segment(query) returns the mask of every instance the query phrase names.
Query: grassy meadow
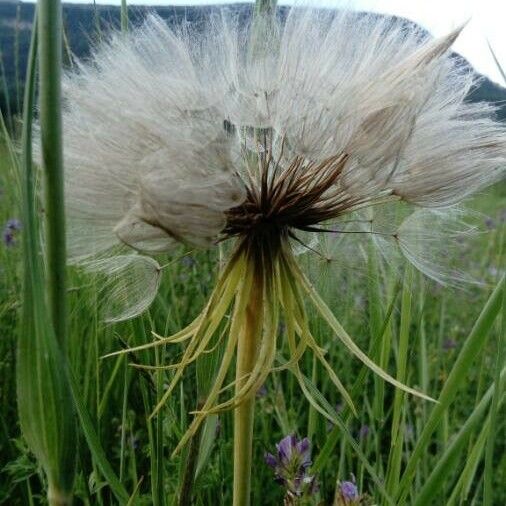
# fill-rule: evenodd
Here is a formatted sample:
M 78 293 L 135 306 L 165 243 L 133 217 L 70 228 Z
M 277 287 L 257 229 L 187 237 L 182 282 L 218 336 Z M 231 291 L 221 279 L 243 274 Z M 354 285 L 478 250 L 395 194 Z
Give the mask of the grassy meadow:
M 200 447 L 170 456 L 192 419 L 189 414 L 204 397 L 222 349 L 220 341 L 186 373 L 183 380 L 157 418 L 147 419 L 171 377 L 171 371 L 145 371 L 131 365 L 175 363 L 183 350 L 179 345 L 164 346 L 127 356 L 101 358 L 109 352 L 152 341 L 151 330 L 165 336 L 180 329 L 199 313 L 216 277 L 214 252 L 187 254 L 182 249 L 162 262 L 171 264 L 164 271 L 162 287 L 148 314 L 131 321 L 114 325 L 103 323 L 102 310 L 108 299 L 102 283 L 69 268 L 69 362 L 105 458 L 119 485 L 130 497 L 128 504 L 161 505 L 175 504 L 183 486 L 188 486 L 187 469 L 195 469 L 195 481 L 189 485 L 194 505 L 231 504 L 232 464 L 232 417 L 229 412 L 209 418 L 200 436 Z M 400 393 L 376 378 L 347 353 L 322 321 L 310 315 L 318 342 L 327 350 L 327 358 L 352 394 L 359 416 L 349 414 L 320 364 L 304 357 L 301 370 L 320 389 L 340 423 L 332 424 L 309 406 L 292 375 L 286 372 L 273 373 L 257 396 L 252 483 L 252 505 L 282 505 L 284 492 L 262 456 L 287 434 L 307 435 L 312 443 L 313 471 L 318 476 L 319 492 L 306 504 L 333 504 L 336 482 L 354 478 L 366 504 L 390 504 L 378 488 L 382 487 L 392 496 L 435 405 Z M 437 399 L 493 289 L 504 273 L 506 221 L 506 187 L 502 184 L 482 193 L 469 204 L 483 214 L 476 217 L 485 231 L 459 251 L 459 264 L 484 284 L 460 289 L 442 287 L 410 271 L 396 278 L 389 267 L 372 261 L 361 271 L 338 269 L 320 278 L 321 287 L 332 309 L 358 344 L 393 373 L 404 363 L 406 382 Z M 506 504 L 505 418 L 500 395 L 492 403 L 489 391 L 497 371 L 505 316 L 503 308 L 488 332 L 478 329 L 479 345 L 464 369 L 459 370 L 451 405 L 443 410 L 431 438 L 423 445 L 405 504 L 432 505 L 482 505 L 487 487 L 494 506 Z M 13 505 L 45 504 L 45 482 L 43 473 L 22 439 L 17 418 L 15 372 L 16 344 L 19 334 L 22 269 L 21 230 L 14 235 L 15 243 L 0 245 L 0 504 Z M 81 429 L 73 447 L 78 460 L 74 504 L 104 505 L 121 503 L 96 451 L 91 451 L 88 439 Z M 0 151 L 0 224 L 20 216 L 18 179 L 4 145 Z M 494 448 L 486 443 L 493 434 Z
M 503 406 L 506 381 L 506 183 L 497 184 L 468 201 L 479 232 L 459 242 L 451 262 L 478 282 L 456 287 L 438 285 L 408 266 L 389 265 L 365 242 L 360 250 L 334 249 L 335 263 L 320 256 L 298 255 L 297 261 L 338 320 L 334 325 L 303 276 L 284 260 L 276 266 L 279 282 L 260 292 L 254 288 L 257 278 L 238 261 L 227 275 L 243 272 L 246 280 L 218 285 L 225 298 L 240 292 L 233 311 L 212 309 L 202 333 L 211 338 L 158 412 L 153 414 L 175 376 L 174 369 L 161 367 L 179 362 L 185 350 L 184 341 L 115 354 L 179 332 L 203 311 L 216 283 L 228 246 L 194 252 L 181 247 L 158 258 L 163 278 L 154 302 L 142 316 L 120 323 L 105 322 L 114 287 L 98 274 L 92 276 L 66 264 L 63 243 L 62 183 L 59 78 L 62 25 L 58 1 L 39 0 L 38 35 L 33 37 L 25 99 L 24 132 L 7 135 L 7 129 L 22 132 L 19 117 L 0 129 L 0 417 L 0 504 L 12 506 L 38 505 L 207 506 L 211 505 L 358 506 L 503 506 L 506 502 L 506 413 Z M 255 397 L 253 456 L 250 466 L 246 434 L 243 447 L 234 446 L 234 416 L 230 411 L 210 415 L 181 451 L 173 453 L 192 423 L 192 412 L 203 406 L 230 348 L 225 333 L 241 323 L 240 337 L 256 344 L 251 307 L 264 309 L 258 320 L 269 321 L 268 337 L 278 336 L 276 364 L 294 356 L 307 335 L 305 310 L 316 344 L 300 357 L 300 373 L 293 364 L 271 373 Z M 291 434 L 311 441 L 312 461 L 305 473 L 314 477 L 316 486 L 300 498 L 289 494 L 266 462 L 266 452 L 277 454 L 276 444 Z M 437 400 L 433 403 L 408 394 L 387 384 L 351 355 L 343 343 L 340 322 L 362 351 L 395 379 Z M 32 196 L 41 186 L 42 170 L 31 180 L 31 120 L 35 95 L 38 99 L 47 192 Z M 235 484 L 239 475 L 233 459 L 243 462 L 242 477 L 251 474 L 251 498 Z M 222 385 L 241 387 L 241 359 L 235 371 L 229 369 Z M 334 371 L 350 393 L 356 413 L 343 400 L 332 377 Z M 265 292 L 281 298 L 285 318 L 278 321 L 278 298 L 263 302 Z M 353 500 L 344 498 L 343 483 L 359 489 Z M 126 2 L 122 2 L 121 27 L 128 30 Z M 242 423 L 248 433 L 248 415 L 241 404 Z M 36 92 L 36 54 L 41 85 Z M 321 349 L 329 366 L 315 357 Z

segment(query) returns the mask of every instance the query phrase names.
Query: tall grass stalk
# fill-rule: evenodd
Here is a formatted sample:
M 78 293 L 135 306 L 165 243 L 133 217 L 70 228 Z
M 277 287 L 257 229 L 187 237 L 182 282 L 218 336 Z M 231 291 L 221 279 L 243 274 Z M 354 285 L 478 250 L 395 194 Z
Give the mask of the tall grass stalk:
M 404 442 L 405 411 L 404 392 L 397 389 L 395 393 L 391 427 L 391 444 L 388 468 L 387 483 L 387 489 L 391 495 L 395 495 L 396 489 L 399 479 Z M 412 289 L 413 285 L 413 272 L 411 268 L 407 267 L 404 280 L 401 302 L 401 312 L 399 338 L 397 354 L 397 372 L 396 379 L 402 383 L 406 383 L 406 378 L 408 351 L 410 337 L 409 333 L 411 322 Z
M 53 10 L 46 7 L 45 13 L 34 24 L 27 76 L 24 105 L 21 166 L 23 177 L 23 217 L 26 231 L 23 235 L 24 251 L 24 280 L 22 324 L 18 343 L 17 366 L 17 391 L 20 422 L 24 437 L 46 474 L 48 482 L 48 503 L 53 506 L 71 505 L 76 462 L 75 446 L 77 438 L 72 401 L 68 380 L 66 358 L 57 337 L 63 341 L 64 335 L 57 336 L 56 330 L 62 332 L 61 322 L 55 326 L 47 311 L 44 277 L 36 205 L 35 179 L 32 163 L 32 119 L 35 91 L 35 77 L 37 42 L 43 36 L 37 29 L 37 23 L 47 19 L 48 14 L 54 14 Z M 60 302 L 57 307 L 53 307 L 53 317 L 59 317 L 59 311 L 66 306 Z M 44 123 L 53 119 L 45 103 Z M 45 96 L 53 97 L 45 86 Z M 45 160 L 45 166 L 53 160 L 50 156 Z M 51 185 L 55 177 L 50 177 L 46 183 Z M 54 53 L 45 58 L 46 66 Z M 61 281 L 58 277 L 51 279 L 50 283 Z M 53 289 L 50 284 L 50 297 L 54 298 Z M 47 48 L 47 41 L 41 50 L 41 55 Z M 50 151 L 50 146 L 46 145 L 42 152 Z M 54 197 L 53 191 L 48 190 L 47 195 Z M 46 68 L 45 77 L 52 79 Z M 65 323 L 65 314 L 60 316 Z M 65 292 L 58 292 L 65 298 Z
M 6 121 L 9 127 L 9 131 L 12 133 L 13 129 L 12 118 L 9 89 L 6 77 L 6 73 L 1 48 L 0 49 L 0 76 L 2 88 L 3 96 L 4 94 L 5 103 Z
M 39 0 L 38 7 L 39 58 L 40 78 L 39 92 L 40 106 L 41 157 L 45 180 L 45 194 L 44 205 L 46 221 L 46 233 L 48 276 L 48 296 L 55 333 L 61 347 L 65 347 L 67 328 L 66 262 L 65 214 L 64 205 L 63 158 L 61 104 L 62 39 L 62 8 L 59 0 Z

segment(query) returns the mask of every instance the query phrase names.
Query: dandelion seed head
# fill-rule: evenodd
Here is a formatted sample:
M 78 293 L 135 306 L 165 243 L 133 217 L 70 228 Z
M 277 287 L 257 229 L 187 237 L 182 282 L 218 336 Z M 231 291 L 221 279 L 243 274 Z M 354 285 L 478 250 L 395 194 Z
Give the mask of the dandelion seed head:
M 336 243 L 342 235 L 370 234 L 384 256 L 403 255 L 426 275 L 440 281 L 464 277 L 439 265 L 441 239 L 447 239 L 448 222 L 455 216 L 443 209 L 504 176 L 506 132 L 493 118 L 493 106 L 467 103 L 464 99 L 475 82 L 474 74 L 448 53 L 459 29 L 435 41 L 399 20 L 349 12 L 293 8 L 285 17 L 257 17 L 255 31 L 225 11 L 207 20 L 202 30 L 186 25 L 170 29 L 161 19 L 151 14 L 142 27 L 127 35 L 113 34 L 109 42 L 97 48 L 89 62 L 79 62 L 77 71 L 68 74 L 64 83 L 65 104 L 64 127 L 69 256 L 76 264 L 124 253 L 124 247 L 135 250 L 139 258 L 169 251 L 178 243 L 205 248 L 232 236 L 259 245 L 329 228 L 351 213 L 375 215 L 367 224 L 334 230 Z M 132 291 L 130 315 L 147 307 L 157 286 L 159 272 L 154 264 L 149 274 L 135 277 L 144 287 Z M 389 232 L 380 232 L 382 209 L 402 200 L 410 209 L 421 208 Z M 307 251 L 319 249 L 309 241 Z

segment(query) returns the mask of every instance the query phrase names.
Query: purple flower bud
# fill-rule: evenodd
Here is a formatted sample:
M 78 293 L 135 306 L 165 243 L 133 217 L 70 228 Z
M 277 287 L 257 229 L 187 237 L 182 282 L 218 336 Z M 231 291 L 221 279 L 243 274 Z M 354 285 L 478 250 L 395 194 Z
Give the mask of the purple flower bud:
M 17 231 L 21 230 L 21 222 L 17 219 L 14 218 L 7 221 L 3 230 L 3 240 L 4 244 L 8 247 L 12 246 L 16 244 L 15 236 Z
M 268 452 L 265 452 L 264 455 L 264 459 L 267 465 L 273 469 L 277 469 L 276 468 L 278 462 L 275 456 Z
M 15 219 L 9 219 L 6 224 L 5 228 L 9 230 L 16 231 L 20 230 L 21 228 L 21 222 L 17 219 L 13 218 Z
M 345 481 L 340 484 L 340 492 L 343 498 L 347 500 L 352 501 L 353 501 L 359 498 L 358 489 L 354 482 L 349 481 Z
M 3 240 L 4 244 L 8 247 L 15 245 L 16 241 L 15 241 L 13 232 L 7 229 L 3 231 Z

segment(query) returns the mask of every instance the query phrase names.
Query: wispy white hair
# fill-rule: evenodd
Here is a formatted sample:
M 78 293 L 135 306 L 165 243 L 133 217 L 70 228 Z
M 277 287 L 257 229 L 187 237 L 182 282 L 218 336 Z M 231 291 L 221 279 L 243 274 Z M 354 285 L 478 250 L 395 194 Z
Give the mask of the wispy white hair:
M 244 24 L 224 11 L 199 29 L 186 24 L 170 29 L 160 17 L 150 15 L 141 27 L 126 35 L 116 33 L 65 79 L 64 139 L 66 191 L 70 258 L 93 269 L 95 257 L 98 271 L 104 272 L 103 260 L 123 244 L 148 255 L 167 251 L 178 241 L 194 246 L 210 246 L 226 225 L 226 211 L 243 202 L 251 152 L 267 149 L 252 133 L 261 128 L 269 132 L 269 146 L 282 165 L 297 156 L 317 162 L 341 153 L 348 155 L 346 166 L 336 184 L 336 190 L 365 206 L 398 199 L 423 208 L 443 208 L 496 181 L 504 174 L 506 139 L 505 127 L 493 120 L 494 108 L 484 103 L 468 103 L 465 99 L 476 79 L 472 71 L 448 52 L 459 31 L 435 41 L 401 20 L 358 13 L 295 8 L 273 19 L 259 19 L 255 38 Z M 156 293 L 159 267 L 137 255 L 142 279 L 150 289 L 136 290 L 120 312 L 121 317 L 133 316 L 147 307 Z M 415 217 L 398 230 L 405 235 L 400 249 L 421 269 L 431 275 L 436 271 L 414 257 L 413 250 L 423 252 L 422 235 L 407 231 Z M 120 265 L 135 266 L 135 254 Z

